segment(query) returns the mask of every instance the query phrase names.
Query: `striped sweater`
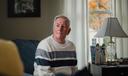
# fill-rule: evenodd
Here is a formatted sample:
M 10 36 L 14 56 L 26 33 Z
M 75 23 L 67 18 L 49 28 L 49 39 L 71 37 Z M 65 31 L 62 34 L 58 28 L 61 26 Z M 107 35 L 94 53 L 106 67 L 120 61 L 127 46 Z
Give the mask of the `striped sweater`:
M 40 42 L 37 48 L 35 56 L 34 69 L 34 76 L 54 76 L 56 72 L 57 73 L 62 73 L 70 75 L 71 74 L 74 72 L 75 72 L 76 65 L 77 63 L 76 54 L 76 50 L 74 45 L 71 41 L 67 40 L 66 41 L 64 44 L 60 44 L 54 40 L 52 36 L 50 36 Z

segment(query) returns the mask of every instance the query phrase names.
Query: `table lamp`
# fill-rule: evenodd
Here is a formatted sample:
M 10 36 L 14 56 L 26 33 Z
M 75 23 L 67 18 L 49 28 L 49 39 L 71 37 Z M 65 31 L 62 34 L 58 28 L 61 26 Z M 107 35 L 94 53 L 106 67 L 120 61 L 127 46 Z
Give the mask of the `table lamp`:
M 119 22 L 117 18 L 115 17 L 110 17 L 106 18 L 102 26 L 97 32 L 95 36 L 96 37 L 108 37 L 106 36 L 110 37 L 110 42 L 108 44 L 107 49 L 106 47 L 108 54 L 108 60 L 106 61 L 115 61 L 117 59 L 116 48 L 114 40 L 113 42 L 112 39 L 114 37 L 128 37 L 126 33 L 125 33 L 121 27 Z

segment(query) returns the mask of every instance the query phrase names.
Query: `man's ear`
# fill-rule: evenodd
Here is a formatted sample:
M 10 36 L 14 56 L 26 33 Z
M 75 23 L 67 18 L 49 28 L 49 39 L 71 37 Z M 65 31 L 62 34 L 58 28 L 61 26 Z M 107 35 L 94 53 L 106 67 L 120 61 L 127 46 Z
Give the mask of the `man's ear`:
M 69 32 L 70 34 L 71 28 L 69 28 L 67 34 L 68 36 Z

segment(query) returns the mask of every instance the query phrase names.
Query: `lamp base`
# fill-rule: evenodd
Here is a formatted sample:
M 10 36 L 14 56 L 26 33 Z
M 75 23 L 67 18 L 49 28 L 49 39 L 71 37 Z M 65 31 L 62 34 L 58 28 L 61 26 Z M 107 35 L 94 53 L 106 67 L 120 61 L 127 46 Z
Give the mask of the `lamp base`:
M 106 50 L 108 50 L 105 52 L 107 52 L 106 56 L 107 54 L 107 60 L 106 58 L 107 62 L 113 62 L 117 61 L 117 60 L 116 47 L 114 42 L 109 42 L 109 43 Z

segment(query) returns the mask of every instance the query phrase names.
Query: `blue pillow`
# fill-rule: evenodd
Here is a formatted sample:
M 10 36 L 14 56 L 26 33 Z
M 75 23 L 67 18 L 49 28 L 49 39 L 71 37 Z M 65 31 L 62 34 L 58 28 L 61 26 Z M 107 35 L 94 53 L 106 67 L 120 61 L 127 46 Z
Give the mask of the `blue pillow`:
M 35 53 L 37 46 L 39 42 L 38 40 L 29 40 L 19 39 L 15 39 L 17 40 L 13 40 L 16 44 L 18 48 L 20 55 L 22 61 L 24 66 L 24 72 L 31 74 L 33 74 L 34 69 L 34 65 Z

